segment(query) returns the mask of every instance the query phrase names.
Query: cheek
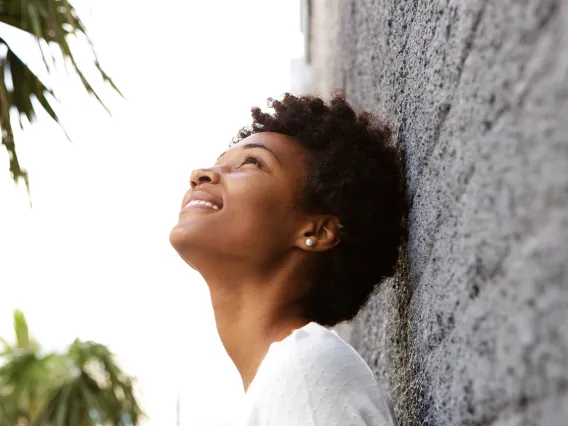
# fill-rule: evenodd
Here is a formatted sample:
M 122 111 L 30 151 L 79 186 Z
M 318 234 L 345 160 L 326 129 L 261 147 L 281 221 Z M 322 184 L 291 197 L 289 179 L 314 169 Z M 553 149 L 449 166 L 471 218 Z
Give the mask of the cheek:
M 278 196 L 279 191 L 256 191 L 253 196 L 250 196 L 251 192 L 247 192 L 248 196 L 240 198 L 236 201 L 234 207 L 230 211 L 237 223 L 237 227 L 251 229 L 256 228 L 258 232 L 272 232 L 277 226 L 277 224 L 281 224 L 287 216 L 289 211 L 286 200 Z
M 248 184 L 242 186 L 242 191 L 236 191 L 231 194 L 231 201 L 226 212 L 230 217 L 222 227 L 231 235 L 233 242 L 239 241 L 241 245 L 260 245 L 266 248 L 267 244 L 280 244 L 282 239 L 289 237 L 292 205 L 291 194 L 289 194 L 280 186 L 272 186 Z M 227 230 L 225 225 L 232 229 Z

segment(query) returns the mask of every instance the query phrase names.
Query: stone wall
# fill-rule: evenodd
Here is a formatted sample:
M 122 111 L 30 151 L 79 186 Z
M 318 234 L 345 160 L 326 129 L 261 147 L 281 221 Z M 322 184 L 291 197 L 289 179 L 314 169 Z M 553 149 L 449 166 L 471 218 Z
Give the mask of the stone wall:
M 568 0 L 311 0 L 310 61 L 312 88 L 324 95 L 336 88 L 344 88 L 350 101 L 385 118 L 395 126 L 406 161 L 409 238 L 397 278 L 385 283 L 349 331 L 350 338 L 391 394 L 399 422 L 405 425 L 568 425 Z

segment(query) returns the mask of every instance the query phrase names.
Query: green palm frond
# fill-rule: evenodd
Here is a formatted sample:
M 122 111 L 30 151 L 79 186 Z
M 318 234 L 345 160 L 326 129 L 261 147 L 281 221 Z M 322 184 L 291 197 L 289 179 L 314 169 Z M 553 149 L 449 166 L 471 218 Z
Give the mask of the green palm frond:
M 0 344 L 2 348 L 0 352 L 0 358 L 11 353 L 12 352 L 12 348 L 8 342 L 9 341 L 7 341 L 1 337 L 0 338 Z
M 77 367 L 94 380 L 98 387 L 98 396 L 104 403 L 98 412 L 102 419 L 114 424 L 121 425 L 125 415 L 129 418 L 132 424 L 137 425 L 142 412 L 136 400 L 134 393 L 133 381 L 117 365 L 114 354 L 105 346 L 91 341 L 85 342 L 77 340 L 70 346 L 69 357 L 74 360 Z
M 134 395 L 132 380 L 121 371 L 114 360 L 114 356 L 105 346 L 92 342 L 83 342 L 77 339 L 70 347 L 66 356 L 71 362 L 71 369 L 65 380 L 52 387 L 46 403 L 36 419 L 36 425 L 48 424 L 55 426 L 65 426 L 69 424 L 90 426 L 98 424 L 125 425 L 124 419 L 129 418 L 129 424 L 138 425 L 142 412 Z
M 13 410 L 13 406 L 12 406 L 11 402 L 6 395 L 0 391 L 0 426 L 12 426 L 17 424 L 16 416 Z
M 29 330 L 28 326 L 27 321 L 24 314 L 21 310 L 15 310 L 13 316 L 13 324 L 16 337 L 16 344 L 18 349 L 27 350 L 31 352 L 35 352 L 35 348 L 29 335 Z
M 95 97 L 108 112 L 108 109 L 77 63 L 69 42 L 70 36 L 80 36 L 86 40 L 86 47 L 92 52 L 94 65 L 103 81 L 107 83 L 116 91 L 122 95 L 112 80 L 103 69 L 97 57 L 92 43 L 88 36 L 86 29 L 75 8 L 66 0 L 0 0 L 0 21 L 34 36 L 40 47 L 45 65 L 48 71 L 54 71 L 54 55 L 58 50 L 62 53 L 67 65 L 77 73 L 86 92 Z M 5 55 L 0 54 L 0 127 L 2 131 L 2 143 L 8 151 L 10 160 L 10 171 L 14 180 L 23 179 L 29 191 L 28 173 L 21 166 L 18 159 L 10 118 L 10 111 L 17 111 L 19 117 L 26 116 L 31 123 L 35 119 L 37 106 L 32 100 L 36 100 L 55 122 L 61 123 L 49 100 L 56 100 L 55 95 L 19 57 L 4 39 L 0 37 L 0 52 L 5 51 Z
M 90 426 L 105 425 L 126 426 L 137 425 L 143 414 L 134 394 L 133 381 L 118 366 L 111 351 L 103 345 L 94 342 L 75 340 L 64 354 L 42 354 L 39 350 L 39 346 L 30 338 L 25 318 L 22 312 L 16 311 L 14 315 L 14 326 L 17 337 L 15 345 L 10 350 L 6 350 L 0 360 L 0 426 L 20 424 L 31 426 Z

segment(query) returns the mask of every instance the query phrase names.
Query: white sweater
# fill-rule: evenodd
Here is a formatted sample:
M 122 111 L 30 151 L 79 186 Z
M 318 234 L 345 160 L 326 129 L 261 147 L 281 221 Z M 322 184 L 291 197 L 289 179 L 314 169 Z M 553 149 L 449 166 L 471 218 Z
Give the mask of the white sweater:
M 334 332 L 312 322 L 301 328 L 294 331 L 283 340 L 272 344 L 259 367 L 253 381 L 249 387 L 239 411 L 231 426 L 368 426 L 396 425 L 389 400 L 382 393 L 371 370 L 355 350 Z

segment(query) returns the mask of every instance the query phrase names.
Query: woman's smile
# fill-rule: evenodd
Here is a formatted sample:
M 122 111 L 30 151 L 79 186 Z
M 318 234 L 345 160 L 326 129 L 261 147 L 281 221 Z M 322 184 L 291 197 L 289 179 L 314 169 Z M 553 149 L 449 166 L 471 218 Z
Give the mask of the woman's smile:
M 184 199 L 181 211 L 180 213 L 189 210 L 204 210 L 202 209 L 215 211 L 221 210 L 223 205 L 221 199 L 212 195 L 207 192 L 201 190 L 199 191 L 195 191 L 191 190 L 189 196 Z
M 206 201 L 198 200 L 193 200 L 188 203 L 183 209 L 184 210 L 188 210 L 193 208 L 204 209 L 210 209 L 217 210 L 221 209 L 218 206 Z

